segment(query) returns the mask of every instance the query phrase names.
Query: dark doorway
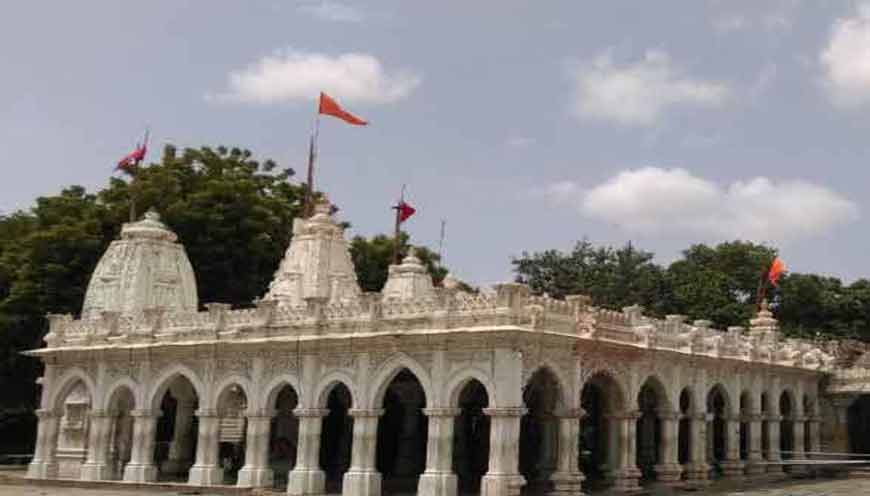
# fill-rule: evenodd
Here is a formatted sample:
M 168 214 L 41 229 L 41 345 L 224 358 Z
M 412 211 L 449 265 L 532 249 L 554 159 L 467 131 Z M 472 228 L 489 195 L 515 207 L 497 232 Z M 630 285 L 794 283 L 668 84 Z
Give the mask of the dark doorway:
M 482 412 L 488 406 L 489 400 L 485 387 L 478 381 L 472 379 L 463 388 L 458 399 L 458 406 L 462 411 L 456 419 L 454 429 L 453 468 L 459 479 L 459 491 L 465 494 L 476 494 L 480 492 L 480 483 L 488 468 L 490 441 L 490 418 Z
M 391 382 L 384 395 L 383 403 L 384 413 L 379 419 L 378 426 L 376 461 L 378 471 L 383 475 L 383 493 L 416 493 L 419 477 L 425 467 L 426 444 L 428 433 L 428 422 L 422 411 L 426 403 L 425 393 L 419 381 L 409 369 L 402 369 Z
M 847 415 L 849 442 L 850 449 L 852 453 L 861 454 L 870 454 L 870 394 L 858 396 L 848 408 Z
M 349 390 L 344 384 L 340 383 L 334 386 L 327 399 L 328 414 L 323 420 L 322 433 L 320 449 L 320 464 L 326 475 L 326 492 L 331 493 L 341 493 L 343 476 L 350 466 L 353 431 L 353 419 L 347 414 L 353 402 Z

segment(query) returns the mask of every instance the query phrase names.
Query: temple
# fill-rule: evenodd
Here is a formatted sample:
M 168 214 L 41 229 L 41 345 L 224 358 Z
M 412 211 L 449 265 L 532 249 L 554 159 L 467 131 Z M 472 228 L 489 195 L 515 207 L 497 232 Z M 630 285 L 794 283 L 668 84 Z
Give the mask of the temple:
M 561 300 L 532 295 L 523 284 L 504 283 L 478 293 L 464 292 L 452 277 L 439 287 L 413 252 L 391 268 L 382 293 L 361 292 L 341 225 L 333 219 L 328 203 L 320 202 L 312 218 L 295 220 L 292 240 L 265 296 L 246 309 L 198 301 L 194 271 L 182 245 L 154 211 L 123 227 L 120 238 L 111 244 L 92 276 L 80 317 L 52 314 L 45 347 L 28 353 L 44 361 L 36 449 L 27 473 L 29 478 L 135 482 L 174 481 L 200 486 L 272 487 L 294 495 L 338 493 L 348 496 L 409 492 L 427 496 L 548 494 L 575 495 L 605 487 L 630 493 L 648 482 L 701 487 L 716 478 L 781 476 L 802 471 L 801 466 L 780 461 L 811 459 L 824 451 L 844 452 L 867 449 L 867 419 L 870 414 L 870 354 L 843 359 L 837 345 L 785 338 L 765 305 L 746 328 L 713 329 L 710 322 L 672 314 L 661 320 L 647 317 L 638 305 L 616 310 L 594 307 L 586 295 L 573 295 Z

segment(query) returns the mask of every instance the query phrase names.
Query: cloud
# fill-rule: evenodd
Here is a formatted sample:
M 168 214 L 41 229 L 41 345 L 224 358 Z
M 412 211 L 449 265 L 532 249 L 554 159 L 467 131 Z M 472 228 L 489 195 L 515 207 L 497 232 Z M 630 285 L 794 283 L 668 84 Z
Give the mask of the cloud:
M 758 177 L 724 186 L 694 175 L 683 169 L 646 168 L 623 171 L 591 189 L 584 190 L 572 181 L 560 181 L 545 189 L 545 194 L 554 204 L 576 208 L 587 217 L 616 225 L 628 231 L 649 234 L 675 232 L 684 232 L 722 238 L 736 238 L 764 241 L 788 242 L 821 234 L 837 226 L 856 220 L 860 214 L 855 203 L 822 186 L 799 180 L 776 182 L 764 177 Z
M 301 12 L 306 13 L 320 20 L 332 22 L 359 23 L 363 22 L 365 18 L 363 12 L 347 4 L 323 0 L 324 1 L 304 2 L 297 8 Z
M 536 143 L 536 139 L 530 137 L 522 136 L 513 136 L 506 139 L 505 143 L 508 147 L 517 148 L 526 148 Z
M 378 104 L 395 102 L 407 97 L 421 82 L 421 77 L 412 71 L 402 70 L 387 72 L 380 61 L 372 55 L 360 53 L 348 53 L 336 56 L 288 49 L 262 58 L 246 68 L 230 72 L 228 79 L 228 89 L 223 93 L 206 95 L 206 99 L 210 101 L 270 104 L 310 101 L 322 90 L 338 98 L 341 102 Z
M 721 105 L 729 95 L 729 88 L 722 83 L 692 79 L 683 75 L 672 64 L 669 55 L 663 51 L 649 50 L 639 62 L 620 66 L 615 64 L 609 53 L 605 52 L 589 62 L 576 67 L 571 74 L 576 83 L 572 110 L 579 118 L 607 120 L 625 125 L 646 126 L 654 124 L 669 107 L 680 105 L 691 105 L 705 107 L 715 107 Z
M 834 23 L 828 43 L 819 57 L 824 70 L 824 85 L 832 102 L 838 106 L 844 107 L 860 105 L 870 102 L 870 3 L 865 3 L 859 7 L 854 16 L 839 19 Z

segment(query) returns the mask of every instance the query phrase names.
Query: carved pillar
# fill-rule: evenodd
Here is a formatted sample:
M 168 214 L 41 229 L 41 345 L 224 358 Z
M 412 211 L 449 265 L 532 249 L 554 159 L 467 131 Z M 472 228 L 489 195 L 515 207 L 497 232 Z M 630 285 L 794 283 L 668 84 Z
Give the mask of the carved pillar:
M 757 475 L 765 472 L 764 461 L 762 453 L 762 417 L 760 413 L 754 412 L 747 416 L 746 421 L 749 429 L 748 450 L 748 454 L 746 468 L 746 475 Z
M 807 452 L 812 453 L 807 458 L 814 458 L 815 454 L 821 451 L 820 424 L 820 417 L 814 416 L 807 419 L 809 427 L 809 444 L 805 447 Z
M 458 477 L 453 473 L 452 466 L 453 434 L 456 417 L 462 412 L 460 408 L 429 408 L 422 411 L 428 418 L 428 435 L 426 455 L 426 469 L 420 477 L 418 488 L 418 496 L 456 496 L 458 492 Z
M 196 455 L 196 462 L 190 469 L 188 482 L 192 485 L 203 486 L 219 485 L 223 483 L 224 472 L 218 461 L 218 453 L 220 418 L 217 411 L 200 409 L 196 412 L 199 422 Z
M 578 465 L 578 442 L 580 430 L 580 422 L 585 413 L 582 409 L 564 411 L 558 415 L 558 452 L 556 472 L 550 477 L 554 485 L 553 495 L 570 496 L 581 494 L 582 484 L 585 478 Z
M 35 412 L 38 418 L 38 424 L 37 437 L 34 456 L 28 467 L 27 478 L 38 479 L 52 479 L 57 477 L 58 473 L 58 466 L 55 455 L 59 428 L 60 416 L 53 410 L 40 409 Z
M 319 459 L 323 419 L 330 411 L 326 409 L 297 409 L 293 412 L 295 416 L 299 418 L 299 423 L 296 464 L 288 476 L 287 493 L 293 495 L 320 494 L 325 491 L 325 473 L 320 466 Z
M 685 466 L 686 479 L 689 485 L 703 485 L 707 484 L 709 477 L 709 471 L 710 467 L 707 463 L 707 447 L 708 443 L 707 430 L 707 413 L 701 413 L 690 416 L 690 438 L 689 461 Z
M 739 477 L 743 475 L 743 463 L 740 459 L 740 417 L 732 415 L 724 419 L 725 427 L 725 433 L 726 453 L 725 458 L 722 463 L 723 474 L 727 477 Z
M 640 489 L 638 482 L 641 476 L 641 472 L 636 465 L 636 430 L 637 420 L 640 416 L 639 412 L 634 411 L 611 417 L 612 423 L 615 427 L 619 436 L 619 466 L 614 475 L 614 487 L 616 491 L 625 492 L 636 491 Z
M 89 434 L 87 459 L 81 468 L 80 479 L 94 481 L 111 479 L 112 469 L 108 462 L 113 417 L 106 411 L 95 410 L 90 412 L 90 429 Z
M 262 412 L 257 414 L 247 415 L 246 438 L 245 464 L 238 474 L 237 486 L 254 488 L 261 487 L 271 487 L 273 482 L 273 472 L 268 462 L 271 422 L 273 415 Z
M 767 473 L 780 474 L 783 472 L 783 466 L 778 464 L 782 462 L 780 450 L 780 440 L 782 421 L 782 416 L 776 415 L 770 415 L 767 417 L 769 429 L 769 447 L 767 461 L 773 465 L 767 465 Z
M 677 412 L 668 411 L 658 412 L 658 416 L 661 427 L 661 443 L 659 447 L 659 464 L 655 466 L 655 472 L 658 480 L 665 483 L 674 483 L 679 482 L 683 469 L 678 460 L 678 437 L 679 415 Z
M 792 461 L 802 460 L 806 459 L 804 443 L 804 428 L 806 417 L 794 417 L 792 425 L 793 448 Z M 808 467 L 805 465 L 793 465 L 789 468 L 791 473 L 799 473 L 806 472 Z
M 487 408 L 482 411 L 491 418 L 490 453 L 489 468 L 481 483 L 481 496 L 519 496 L 520 492 L 526 481 L 518 471 L 520 426 L 520 418 L 528 411 L 522 407 L 511 408 Z
M 172 438 L 170 442 L 167 459 L 163 463 L 161 467 L 161 471 L 168 474 L 180 474 L 188 471 L 192 464 L 191 455 L 190 437 L 189 433 L 192 425 L 195 407 L 195 402 L 186 400 L 179 399 L 176 405 L 175 418 Z
M 377 470 L 375 465 L 378 419 L 384 413 L 383 409 L 364 410 L 360 409 L 351 409 L 348 413 L 353 419 L 353 437 L 351 453 L 351 466 L 344 475 L 342 491 L 343 496 L 381 496 L 381 475 Z
M 130 415 L 134 418 L 133 433 L 133 443 L 130 460 L 124 468 L 123 480 L 129 482 L 152 482 L 156 480 L 158 470 L 153 461 L 157 421 L 160 415 L 156 412 L 151 410 L 133 410 Z

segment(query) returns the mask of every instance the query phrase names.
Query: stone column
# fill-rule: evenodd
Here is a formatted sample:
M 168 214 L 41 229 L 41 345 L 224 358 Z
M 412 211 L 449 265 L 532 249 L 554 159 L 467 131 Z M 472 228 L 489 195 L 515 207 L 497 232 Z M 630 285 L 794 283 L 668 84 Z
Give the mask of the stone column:
M 746 468 L 746 475 L 758 475 L 765 472 L 764 460 L 762 454 L 762 417 L 760 413 L 756 412 L 750 414 L 745 418 L 749 429 L 748 450 L 748 454 Z
M 452 468 L 453 434 L 456 417 L 462 412 L 460 408 L 429 408 L 422 411 L 428 418 L 428 434 L 426 458 L 426 468 L 419 481 L 418 496 L 456 496 L 458 492 L 458 479 Z
M 507 408 L 487 408 L 482 411 L 491 418 L 490 451 L 489 469 L 482 479 L 481 486 L 481 496 L 519 496 L 521 490 L 526 482 L 523 476 L 518 472 L 519 452 L 520 422 L 521 417 L 528 411 L 522 407 L 509 407 Z
M 377 438 L 378 419 L 384 413 L 383 409 L 364 410 L 360 409 L 352 409 L 347 412 L 353 419 L 353 437 L 351 455 L 351 466 L 344 475 L 342 491 L 343 496 L 380 496 L 382 478 L 375 465 Z
M 260 412 L 247 416 L 245 464 L 238 474 L 237 486 L 253 488 L 264 487 L 271 487 L 273 482 L 273 472 L 269 464 L 269 450 L 271 422 L 273 415 L 266 412 Z
M 796 416 L 792 423 L 793 451 L 791 459 L 794 461 L 804 460 L 806 459 L 804 443 L 804 427 L 806 419 L 805 417 Z M 808 467 L 807 465 L 791 465 L 789 471 L 793 474 L 806 472 Z
M 90 419 L 90 426 L 87 459 L 81 468 L 80 479 L 94 481 L 111 479 L 112 469 L 108 462 L 108 457 L 110 448 L 111 432 L 113 418 L 107 411 L 95 410 L 89 413 Z
M 193 462 L 190 460 L 191 452 L 190 439 L 189 432 L 192 425 L 195 407 L 195 402 L 178 399 L 176 406 L 174 426 L 172 438 L 170 442 L 167 459 L 163 463 L 161 467 L 161 471 L 168 474 L 180 474 L 188 470 Z
M 707 447 L 708 443 L 707 430 L 708 415 L 705 413 L 690 415 L 690 438 L 689 461 L 686 465 L 685 470 L 687 483 L 692 486 L 706 485 L 708 483 L 710 466 L 707 463 Z
M 551 479 L 554 485 L 554 490 L 549 494 L 563 496 L 572 496 L 581 494 L 582 484 L 585 478 L 578 465 L 578 443 L 581 419 L 584 415 L 584 411 L 579 409 L 565 411 L 558 414 L 559 423 L 558 428 L 558 454 L 556 472 L 552 474 Z
M 54 410 L 40 409 L 35 412 L 38 418 L 38 424 L 37 437 L 34 456 L 28 467 L 27 474 L 27 478 L 36 479 L 52 479 L 57 477 L 58 473 L 58 464 L 55 457 L 59 428 L 60 416 Z
M 201 486 L 208 486 L 221 485 L 223 482 L 224 470 L 219 464 L 218 454 L 220 418 L 217 411 L 200 409 L 196 413 L 199 420 L 198 431 L 196 461 L 190 470 L 188 481 L 190 485 Z
M 637 420 L 640 416 L 639 412 L 634 411 L 611 417 L 613 423 L 618 432 L 619 440 L 619 453 L 618 458 L 619 466 L 614 475 L 614 487 L 616 491 L 623 492 L 627 492 L 636 491 L 640 489 L 638 482 L 642 474 L 636 465 L 636 428 Z
M 820 426 L 820 418 L 817 416 L 812 416 L 807 419 L 809 426 L 809 445 L 805 446 L 807 452 L 813 453 L 817 453 L 821 451 Z M 808 458 L 813 458 L 817 455 L 808 455 Z
M 160 416 L 157 412 L 150 410 L 133 410 L 130 415 L 134 418 L 133 435 L 133 442 L 130 461 L 125 465 L 123 480 L 127 482 L 154 482 L 157 477 L 157 468 L 153 462 L 157 421 Z
M 679 413 L 671 411 L 658 412 L 658 416 L 661 427 L 661 443 L 659 447 L 659 464 L 654 467 L 658 481 L 668 484 L 676 483 L 680 481 L 680 477 L 683 471 L 678 459 L 678 441 Z
M 293 495 L 322 494 L 325 489 L 325 472 L 321 469 L 319 459 L 323 419 L 330 411 L 326 409 L 303 409 L 297 408 L 293 413 L 299 420 L 296 465 L 289 473 L 288 478 L 287 493 Z
M 725 457 L 722 463 L 723 474 L 727 477 L 735 478 L 743 476 L 743 463 L 740 458 L 740 417 L 732 415 L 724 419 L 726 452 Z
M 769 415 L 767 419 L 769 428 L 769 447 L 767 461 L 773 465 L 767 465 L 767 473 L 776 474 L 780 474 L 784 471 L 782 465 L 777 465 L 782 462 L 780 450 L 780 440 L 782 416 L 776 415 Z

